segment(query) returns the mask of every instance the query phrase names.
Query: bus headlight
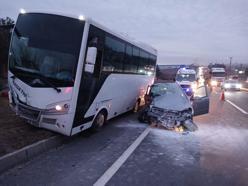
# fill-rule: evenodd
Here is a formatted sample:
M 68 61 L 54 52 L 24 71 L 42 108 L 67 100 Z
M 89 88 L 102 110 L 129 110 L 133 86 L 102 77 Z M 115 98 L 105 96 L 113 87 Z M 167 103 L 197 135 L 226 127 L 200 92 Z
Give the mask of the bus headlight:
M 212 80 L 211 83 L 212 86 L 217 86 L 217 84 L 218 84 L 216 80 Z
M 64 108 L 60 105 L 56 105 L 55 107 L 56 111 L 62 111 L 63 109 Z
M 67 103 L 63 104 L 58 104 L 51 106 L 48 107 L 44 112 L 44 114 L 49 115 L 65 114 L 67 114 L 69 110 L 69 104 L 65 104 Z

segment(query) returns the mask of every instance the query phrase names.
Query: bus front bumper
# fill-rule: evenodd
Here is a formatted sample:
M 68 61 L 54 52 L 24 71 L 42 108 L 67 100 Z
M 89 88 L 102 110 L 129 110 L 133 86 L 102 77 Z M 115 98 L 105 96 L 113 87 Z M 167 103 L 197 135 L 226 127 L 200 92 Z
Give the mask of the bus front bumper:
M 24 119 L 30 124 L 36 127 L 48 129 L 69 136 L 70 134 L 70 130 L 68 125 L 69 121 L 68 120 L 70 117 L 68 113 L 66 114 L 51 115 L 47 114 L 45 109 L 40 109 L 33 107 L 20 103 L 10 103 L 10 106 L 12 109 L 16 114 L 18 116 Z

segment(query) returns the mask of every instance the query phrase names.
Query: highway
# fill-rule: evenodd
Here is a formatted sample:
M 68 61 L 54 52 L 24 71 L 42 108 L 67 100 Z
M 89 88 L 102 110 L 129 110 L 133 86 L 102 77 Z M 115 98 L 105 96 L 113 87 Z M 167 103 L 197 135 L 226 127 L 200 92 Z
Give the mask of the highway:
M 229 100 L 243 109 L 247 112 L 248 110 L 248 92 L 242 91 L 227 91 L 226 93 L 225 91 L 226 99 Z
M 242 186 L 248 185 L 248 160 L 247 156 L 248 152 L 248 115 L 242 112 L 227 101 L 227 99 L 248 113 L 248 92 L 225 92 L 226 101 L 220 101 L 220 90 L 214 90 L 210 96 L 210 113 L 205 115 L 195 117 L 194 120 L 200 129 L 195 132 L 184 132 L 182 133 L 149 127 L 148 125 L 137 121 L 137 115 L 130 113 L 121 116 L 108 122 L 102 131 L 93 134 L 86 132 L 79 135 L 71 142 L 41 155 L 26 163 L 10 170 L 0 176 L 0 185 L 113 185 L 206 185 L 230 186 L 237 185 Z

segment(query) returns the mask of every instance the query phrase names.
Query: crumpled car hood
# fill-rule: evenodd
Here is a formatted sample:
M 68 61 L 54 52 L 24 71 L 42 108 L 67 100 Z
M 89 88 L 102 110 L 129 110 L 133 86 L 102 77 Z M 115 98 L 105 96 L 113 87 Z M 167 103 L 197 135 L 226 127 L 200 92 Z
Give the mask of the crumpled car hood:
M 187 97 L 184 96 L 186 95 L 177 95 L 169 93 L 163 95 L 155 97 L 153 100 L 152 105 L 159 108 L 168 110 L 177 111 L 181 111 L 185 110 L 189 108 L 192 108 L 192 104 L 191 106 L 190 102 Z

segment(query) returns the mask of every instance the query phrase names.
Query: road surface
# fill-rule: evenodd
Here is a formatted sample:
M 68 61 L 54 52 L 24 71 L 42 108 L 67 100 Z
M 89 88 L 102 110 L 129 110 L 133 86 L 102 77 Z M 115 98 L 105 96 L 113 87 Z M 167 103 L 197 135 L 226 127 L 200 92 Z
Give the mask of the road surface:
M 221 186 L 248 185 L 248 160 L 247 156 L 248 152 L 248 115 L 242 112 L 227 101 L 220 101 L 220 91 L 213 91 L 211 95 L 211 104 L 210 113 L 206 115 L 193 118 L 199 127 L 198 132 L 186 133 L 179 133 L 155 128 L 151 128 L 146 124 L 137 122 L 137 116 L 133 114 L 126 114 L 109 122 L 107 126 L 100 132 L 93 134 L 86 132 L 79 135 L 73 141 L 58 148 L 43 154 L 24 164 L 8 171 L 4 173 L 0 176 L 0 185 L 100 185 L 193 185 L 216 185 Z M 225 97 L 248 113 L 247 102 L 247 92 L 231 92 Z

